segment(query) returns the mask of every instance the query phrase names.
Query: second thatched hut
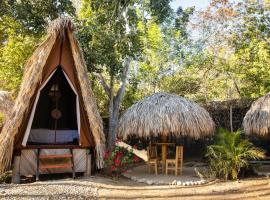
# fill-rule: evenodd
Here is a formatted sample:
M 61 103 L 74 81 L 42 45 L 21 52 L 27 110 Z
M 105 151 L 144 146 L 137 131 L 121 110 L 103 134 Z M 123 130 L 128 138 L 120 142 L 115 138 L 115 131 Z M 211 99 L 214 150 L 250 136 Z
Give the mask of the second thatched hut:
M 253 102 L 250 109 L 249 109 L 244 118 L 243 122 L 243 126 L 244 130 L 247 135 L 251 134 L 255 134 L 259 136 L 264 136 L 262 137 L 269 135 L 270 131 L 270 93 L 269 93 L 264 96 Z
M 139 101 L 129 108 L 122 116 L 119 123 L 118 135 L 124 139 L 126 139 L 130 136 L 136 136 L 142 138 L 147 138 L 151 137 L 172 135 L 177 136 L 188 136 L 197 139 L 214 133 L 215 127 L 213 120 L 207 111 L 196 103 L 174 94 L 162 93 L 156 93 Z

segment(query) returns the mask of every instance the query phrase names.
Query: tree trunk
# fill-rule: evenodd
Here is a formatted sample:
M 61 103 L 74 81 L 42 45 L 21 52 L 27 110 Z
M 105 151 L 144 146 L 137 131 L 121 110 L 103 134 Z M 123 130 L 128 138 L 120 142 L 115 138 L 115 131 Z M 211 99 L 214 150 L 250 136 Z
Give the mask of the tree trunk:
M 110 113 L 109 126 L 108 144 L 108 149 L 111 150 L 115 147 L 115 144 L 117 132 L 118 123 L 119 115 L 119 106 L 117 110 L 117 108 L 114 104 L 114 108 L 112 113 Z
M 100 81 L 100 82 L 103 87 L 109 98 L 109 127 L 107 145 L 108 145 L 108 149 L 111 150 L 114 148 L 116 139 L 118 125 L 119 115 L 120 106 L 124 95 L 128 72 L 129 71 L 131 59 L 130 58 L 126 58 L 124 65 L 123 71 L 121 77 L 121 82 L 122 82 L 121 86 L 117 92 L 116 96 L 114 96 L 114 76 L 111 76 L 110 82 L 110 86 L 107 85 L 105 80 L 103 76 L 100 74 L 96 74 L 96 75 Z
M 115 138 L 116 140 L 116 135 L 114 129 L 111 127 L 114 127 L 115 122 L 114 115 L 114 79 L 112 76 L 110 81 L 110 85 L 109 104 L 109 123 L 108 140 L 107 142 L 109 150 L 112 150 L 114 146 Z

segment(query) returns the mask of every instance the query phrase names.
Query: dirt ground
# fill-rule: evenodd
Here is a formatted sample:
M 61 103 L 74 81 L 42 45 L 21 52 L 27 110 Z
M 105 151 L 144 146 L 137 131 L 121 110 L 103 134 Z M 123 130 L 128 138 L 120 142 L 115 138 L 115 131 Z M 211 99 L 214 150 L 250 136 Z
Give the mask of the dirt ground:
M 116 180 L 99 176 L 88 178 L 80 178 L 75 180 L 69 179 L 43 181 L 26 184 L 22 184 L 18 185 L 14 184 L 0 184 L 0 199 L 79 199 L 183 199 L 194 200 L 192 199 L 214 200 L 229 199 L 227 200 L 258 199 L 270 199 L 270 179 L 265 178 L 249 179 L 237 181 L 221 182 L 216 182 L 201 186 L 194 186 L 190 187 L 186 186 L 151 186 L 135 182 L 125 178 L 121 178 Z

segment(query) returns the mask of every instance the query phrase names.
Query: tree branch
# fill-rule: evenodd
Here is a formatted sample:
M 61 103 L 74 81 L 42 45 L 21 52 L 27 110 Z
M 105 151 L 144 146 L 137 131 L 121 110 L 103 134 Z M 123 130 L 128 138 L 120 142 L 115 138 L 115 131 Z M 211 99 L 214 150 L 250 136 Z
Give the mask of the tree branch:
M 241 93 L 241 92 L 235 79 L 231 74 L 232 73 L 227 72 L 227 74 L 233 81 L 235 87 L 240 97 L 242 96 Z
M 120 102 L 124 94 L 125 89 L 127 80 L 127 76 L 129 71 L 131 59 L 129 57 L 127 58 L 126 59 L 124 65 L 125 65 L 122 73 L 121 80 L 122 83 L 120 88 L 119 89 L 115 98 L 115 102 L 118 103 Z
M 110 96 L 110 88 L 106 82 L 104 76 L 103 78 L 102 74 L 98 73 L 94 73 L 94 74 L 98 79 L 100 83 L 103 87 L 105 91 L 108 96 L 109 98 Z

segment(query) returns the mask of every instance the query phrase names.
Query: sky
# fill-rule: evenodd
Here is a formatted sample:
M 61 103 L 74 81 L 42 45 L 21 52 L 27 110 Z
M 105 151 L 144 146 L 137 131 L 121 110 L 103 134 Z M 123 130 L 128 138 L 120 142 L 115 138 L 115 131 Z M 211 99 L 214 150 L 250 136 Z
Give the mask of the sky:
M 180 5 L 183 9 L 184 8 L 195 6 L 195 9 L 198 10 L 205 8 L 209 3 L 209 0 L 172 0 L 171 4 L 172 8 L 176 10 Z

